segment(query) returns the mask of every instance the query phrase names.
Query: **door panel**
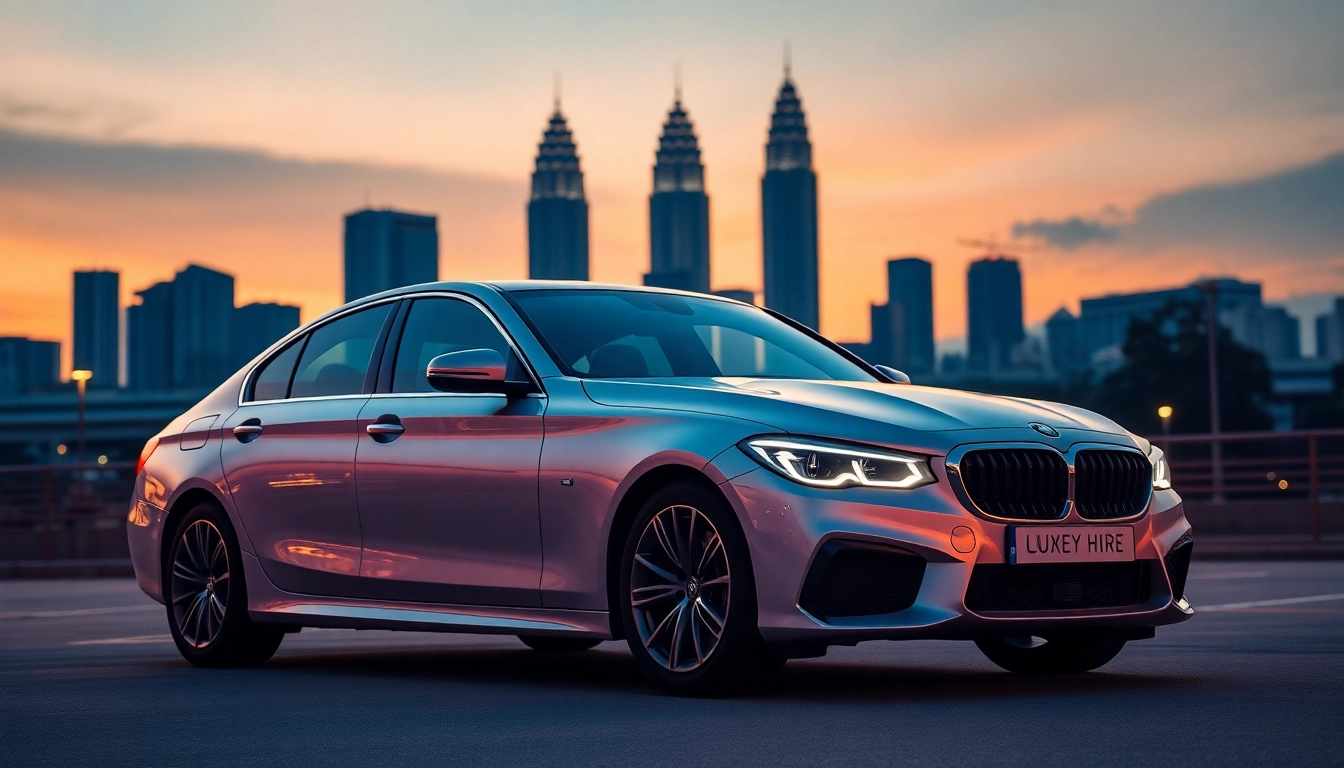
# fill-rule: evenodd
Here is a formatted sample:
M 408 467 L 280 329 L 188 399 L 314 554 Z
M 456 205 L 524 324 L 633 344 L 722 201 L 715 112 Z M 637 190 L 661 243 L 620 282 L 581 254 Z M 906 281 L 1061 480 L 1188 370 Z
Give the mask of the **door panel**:
M 282 590 L 309 594 L 335 595 L 350 594 L 356 585 L 359 568 L 361 537 L 354 481 L 357 415 L 367 396 L 243 405 L 225 422 L 222 458 L 227 483 L 246 532 L 269 579 Z M 233 427 L 254 423 L 262 428 L 259 434 L 234 437 Z
M 366 403 L 358 421 L 357 484 L 363 533 L 362 596 L 375 598 L 490 605 L 540 606 L 539 587 L 542 560 L 538 511 L 537 478 L 545 398 L 446 394 L 442 395 L 375 396 Z M 404 428 L 398 436 L 366 434 L 367 425 L 391 422 L 390 415 Z

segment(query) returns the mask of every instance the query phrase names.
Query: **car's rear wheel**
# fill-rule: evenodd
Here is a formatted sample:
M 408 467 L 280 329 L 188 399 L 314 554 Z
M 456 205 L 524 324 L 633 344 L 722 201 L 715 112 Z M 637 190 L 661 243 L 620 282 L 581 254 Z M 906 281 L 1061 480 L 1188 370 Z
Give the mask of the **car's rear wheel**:
M 1126 644 L 1125 640 L 1107 632 L 1079 632 L 1044 636 L 1009 636 L 976 639 L 976 644 L 988 659 L 1000 667 L 1010 672 L 1027 675 L 1077 674 L 1094 670 L 1113 660 Z
M 715 490 L 699 483 L 679 482 L 657 491 L 643 506 L 631 527 L 621 560 L 619 606 L 627 640 L 636 661 L 646 676 L 673 695 L 711 696 L 729 694 L 779 669 L 783 662 L 761 639 L 756 622 L 755 585 L 745 539 L 730 507 Z
M 164 586 L 168 620 L 173 639 L 183 657 L 194 665 L 204 667 L 237 667 L 261 665 L 274 654 L 283 638 L 283 630 L 253 622 L 248 615 L 246 589 L 241 567 L 241 553 L 227 517 L 216 505 L 206 502 L 192 508 L 175 528 L 165 567 Z
M 566 653 L 586 651 L 598 645 L 601 641 L 596 639 L 547 636 L 534 636 L 520 635 L 519 639 L 528 647 L 544 653 Z

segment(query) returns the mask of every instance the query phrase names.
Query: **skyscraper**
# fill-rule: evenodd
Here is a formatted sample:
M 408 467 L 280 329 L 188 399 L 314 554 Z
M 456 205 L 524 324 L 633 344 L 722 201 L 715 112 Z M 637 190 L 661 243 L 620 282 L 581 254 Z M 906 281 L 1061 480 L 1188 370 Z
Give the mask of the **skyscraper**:
M 764 304 L 816 330 L 819 326 L 818 235 L 816 176 L 812 169 L 812 151 L 803 110 L 786 61 L 784 79 L 777 96 L 766 148 L 766 170 L 761 182 L 764 265 Z
M 589 276 L 589 213 L 584 190 L 583 177 L 571 132 L 561 111 L 558 96 L 554 111 L 539 147 L 533 174 L 528 214 L 529 277 L 533 279 L 587 280 Z
M 136 293 L 139 303 L 127 307 L 127 376 L 129 388 L 142 391 L 166 391 L 173 388 L 173 283 L 164 281 Z
M 234 309 L 234 278 L 230 275 L 196 265 L 190 265 L 176 275 L 172 283 L 171 315 L 172 319 L 171 357 L 172 383 L 175 388 L 195 388 L 214 387 L 222 382 L 236 370 L 232 366 L 231 328 Z
M 888 301 L 885 305 L 873 305 L 870 310 L 872 333 L 869 352 L 873 362 L 890 365 L 908 373 L 925 373 L 933 371 L 935 363 L 933 310 L 932 264 L 916 256 L 889 260 L 887 265 Z
M 0 337 L 0 394 L 11 395 L 53 388 L 58 384 L 60 375 L 60 343 L 55 341 L 42 341 L 21 337 Z
M 102 388 L 117 388 L 119 379 L 120 318 L 119 297 L 119 274 L 114 271 L 75 271 L 74 277 L 73 326 L 73 369 L 91 370 L 94 374 L 88 386 Z
M 364 209 L 345 216 L 344 244 L 345 298 L 347 302 L 393 288 L 438 280 L 438 264 L 439 244 L 435 217 L 407 213 L 386 209 L 378 210 Z
M 682 106 L 679 86 L 674 104 L 663 127 L 653 173 L 653 191 L 650 198 L 650 225 L 651 269 L 644 277 L 644 285 L 702 292 L 708 292 L 710 284 L 709 202 L 704 183 L 704 170 L 693 125 Z
M 235 309 L 232 314 L 231 342 L 233 350 L 230 367 L 239 368 L 300 325 L 300 307 L 275 303 L 252 303 Z
M 1017 261 L 1006 257 L 988 256 L 971 263 L 968 273 L 968 368 L 975 373 L 993 372 L 1011 367 L 1011 355 L 1014 347 L 1024 339 L 1022 288 L 1021 274 Z

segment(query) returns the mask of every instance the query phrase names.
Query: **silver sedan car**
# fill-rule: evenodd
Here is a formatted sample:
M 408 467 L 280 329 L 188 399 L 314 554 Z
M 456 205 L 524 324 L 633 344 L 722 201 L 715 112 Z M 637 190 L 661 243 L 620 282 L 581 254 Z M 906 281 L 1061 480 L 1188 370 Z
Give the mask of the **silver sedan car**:
M 648 678 L 674 694 L 709 695 L 732 692 L 779 669 L 787 659 L 823 655 L 829 645 L 918 638 L 970 640 L 1005 670 L 1028 674 L 1085 672 L 1106 664 L 1127 644 L 1194 613 L 1183 595 L 1193 539 L 1160 449 L 1097 414 L 1065 405 L 915 386 L 899 371 L 873 366 L 782 315 L 734 301 L 690 293 L 564 282 L 430 283 L 375 295 L 335 310 L 278 342 L 150 440 L 141 457 L 127 526 L 139 586 L 161 604 L 181 655 L 200 667 L 256 665 L 272 656 L 285 634 L 309 626 L 513 634 L 540 652 L 578 652 L 623 637 Z

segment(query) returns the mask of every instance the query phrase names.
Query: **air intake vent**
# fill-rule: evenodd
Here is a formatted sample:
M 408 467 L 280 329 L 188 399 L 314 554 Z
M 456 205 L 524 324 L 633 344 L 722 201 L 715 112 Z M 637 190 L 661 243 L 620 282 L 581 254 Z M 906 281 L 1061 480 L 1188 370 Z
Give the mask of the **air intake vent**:
M 801 608 L 824 622 L 836 618 L 889 614 L 911 607 L 916 601 L 926 566 L 924 558 L 910 552 L 852 542 L 831 541 L 827 543 L 817 555 L 805 582 L 800 601 Z
M 974 568 L 965 598 L 966 608 L 976 612 L 1018 612 L 1075 610 L 1116 607 L 1142 604 L 1148 600 L 1150 591 L 1149 563 L 1154 561 L 1140 560 L 1123 563 L 1039 564 L 1026 565 L 1000 564 L 978 564 Z
M 960 463 L 960 474 L 964 488 L 971 501 L 984 513 L 995 517 L 1026 520 L 1054 520 L 1065 516 L 1068 493 L 1068 467 L 1061 455 L 1050 450 L 1006 448 L 976 450 L 966 453 Z
M 1146 457 L 1130 451 L 1084 450 L 1078 453 L 1075 462 L 1075 504 L 1080 516 L 1087 519 L 1102 520 L 1130 517 L 1142 513 L 1148 503 L 1152 490 L 1152 466 Z
M 1173 600 L 1178 600 L 1184 596 L 1193 547 L 1193 540 L 1187 540 L 1174 548 L 1164 557 L 1164 561 L 1171 587 Z

